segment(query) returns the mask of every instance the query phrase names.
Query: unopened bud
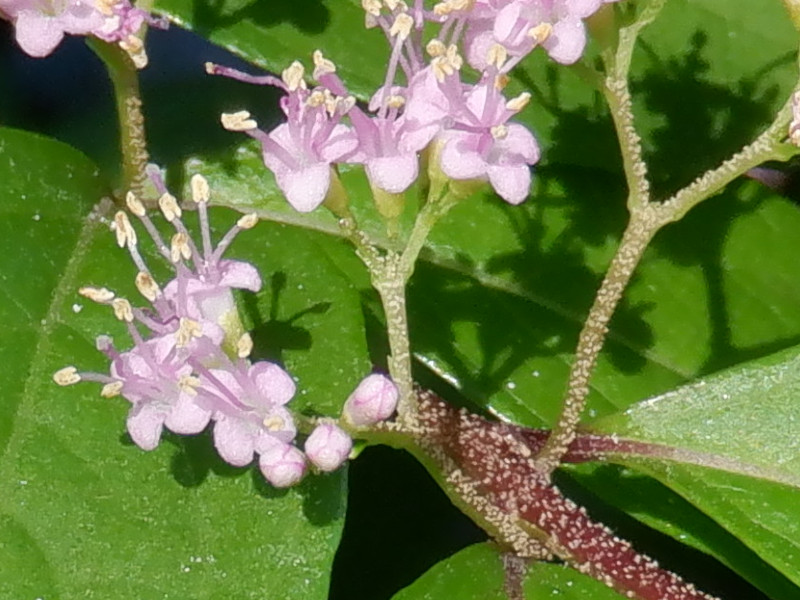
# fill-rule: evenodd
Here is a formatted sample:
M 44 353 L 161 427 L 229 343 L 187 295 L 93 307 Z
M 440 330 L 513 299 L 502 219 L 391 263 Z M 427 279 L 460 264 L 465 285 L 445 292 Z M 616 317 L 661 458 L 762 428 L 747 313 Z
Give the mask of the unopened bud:
M 304 446 L 306 454 L 311 462 L 321 470 L 326 472 L 335 470 L 346 461 L 352 449 L 352 440 L 349 435 L 337 426 L 329 423 L 322 423 L 315 428 L 306 441 Z
M 394 383 L 386 376 L 379 374 L 372 374 L 363 379 L 346 401 L 343 410 L 343 417 L 352 424 L 358 426 L 366 426 L 375 424 L 388 418 L 393 414 L 396 408 L 399 396 L 398 390 Z
M 305 458 L 302 452 L 295 447 L 285 443 L 278 443 L 259 456 L 259 468 L 269 483 L 278 488 L 289 487 L 300 481 L 305 473 L 306 467 Z

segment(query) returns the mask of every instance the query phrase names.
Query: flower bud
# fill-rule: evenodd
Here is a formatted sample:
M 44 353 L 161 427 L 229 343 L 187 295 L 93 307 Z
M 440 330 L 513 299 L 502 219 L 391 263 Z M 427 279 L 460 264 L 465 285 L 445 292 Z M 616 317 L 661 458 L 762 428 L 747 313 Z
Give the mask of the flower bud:
M 310 461 L 322 471 L 333 471 L 343 464 L 348 457 L 352 448 L 352 441 L 348 434 L 334 424 L 324 423 L 317 426 L 306 440 L 305 451 Z
M 305 473 L 306 467 L 305 458 L 302 452 L 295 447 L 284 443 L 278 443 L 259 456 L 259 467 L 267 481 L 275 487 L 282 488 L 291 486 L 301 480 Z
M 399 395 L 397 388 L 389 378 L 380 374 L 373 374 L 366 377 L 358 386 L 346 401 L 343 411 L 343 417 L 352 424 L 358 426 L 371 425 L 390 417 L 396 408 Z

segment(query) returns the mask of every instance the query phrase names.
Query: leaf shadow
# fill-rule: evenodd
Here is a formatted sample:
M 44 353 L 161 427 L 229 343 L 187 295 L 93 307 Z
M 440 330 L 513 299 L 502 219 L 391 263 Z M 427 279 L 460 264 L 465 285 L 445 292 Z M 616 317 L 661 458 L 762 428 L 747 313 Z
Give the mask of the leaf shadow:
M 197 31 L 206 37 L 216 30 L 224 29 L 243 21 L 249 21 L 261 27 L 271 27 L 285 23 L 305 34 L 318 34 L 324 32 L 330 21 L 330 11 L 321 0 L 252 0 L 246 3 L 240 2 L 227 2 L 223 0 L 194 0 L 192 21 Z
M 268 307 L 270 311 L 265 315 L 259 298 L 268 292 L 243 295 L 244 311 L 254 326 L 250 332 L 254 345 L 251 357 L 253 361 L 266 360 L 283 363 L 283 353 L 288 350 L 306 350 L 312 347 L 313 340 L 311 332 L 306 328 L 297 325 L 297 321 L 308 315 L 326 313 L 331 307 L 331 302 L 319 302 L 297 312 L 285 319 L 280 319 L 280 297 L 286 286 L 287 276 L 283 271 L 273 273 L 270 279 Z

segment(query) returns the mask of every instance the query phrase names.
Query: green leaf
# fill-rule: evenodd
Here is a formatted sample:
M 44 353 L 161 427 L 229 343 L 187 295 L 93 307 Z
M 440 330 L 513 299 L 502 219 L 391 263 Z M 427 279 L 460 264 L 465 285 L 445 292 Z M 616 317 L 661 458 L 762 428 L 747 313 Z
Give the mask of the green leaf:
M 90 383 L 61 389 L 51 381 L 52 372 L 70 362 L 86 369 L 106 370 L 107 362 L 94 349 L 93 337 L 110 331 L 124 348 L 125 333 L 106 307 L 86 303 L 76 292 L 79 285 L 94 284 L 132 293 L 135 269 L 108 231 L 108 205 L 87 213 L 104 191 L 95 168 L 86 158 L 60 143 L 17 131 L 0 130 L 0 178 L 4 194 L 0 262 L 4 288 L 0 325 L 16 343 L 3 349 L 2 455 L 0 465 L 0 597 L 84 598 L 88 593 L 105 598 L 258 598 L 269 597 L 306 599 L 327 597 L 329 572 L 342 529 L 346 495 L 345 472 L 310 477 L 292 490 L 275 490 L 266 485 L 257 469 L 230 468 L 216 456 L 210 436 L 184 437 L 168 434 L 157 450 L 147 454 L 133 445 L 125 433 L 126 401 L 100 399 Z M 230 255 L 244 248 L 261 263 L 268 262 L 266 291 L 243 302 L 256 327 L 257 353 L 281 357 L 299 376 L 298 408 L 334 414 L 356 380 L 369 368 L 362 337 L 339 348 L 334 340 L 363 330 L 354 292 L 333 265 L 336 250 L 326 238 L 316 247 L 304 233 L 269 224 L 241 236 Z M 306 247 L 331 254 L 330 261 L 304 270 L 297 265 Z M 329 370 L 310 368 L 313 360 L 330 362 Z M 217 210 L 211 219 L 219 225 Z
M 743 365 L 633 406 L 623 413 L 602 419 L 591 426 L 593 431 L 611 433 L 629 439 L 664 445 L 684 453 L 685 460 L 694 460 L 702 466 L 682 464 L 663 457 L 614 457 L 615 461 L 652 476 L 677 492 L 748 546 L 762 559 L 799 585 L 800 571 L 797 558 L 800 554 L 800 528 L 796 521 L 796 506 L 800 496 L 800 441 L 797 436 L 797 424 L 800 420 L 800 348 L 792 349 Z M 606 489 L 606 498 L 631 491 Z M 725 554 L 725 550 L 718 547 L 711 552 Z
M 474 544 L 438 563 L 412 584 L 394 596 L 392 600 L 439 600 L 447 598 L 457 598 L 461 600 L 507 600 L 507 596 L 503 590 L 504 573 L 501 555 L 496 547 L 488 543 Z M 619 600 L 623 597 L 601 583 L 565 566 L 545 563 L 535 563 L 529 567 L 523 586 L 525 598 L 529 600 L 556 597 L 566 600 L 576 600 L 590 598 L 594 600 Z
M 349 90 L 363 98 L 371 96 L 378 82 L 382 82 L 389 53 L 383 35 L 373 30 L 370 35 L 352 35 L 364 31 L 364 11 L 359 0 L 336 0 L 332 2 L 322 2 L 318 0 L 273 0 L 267 3 L 256 0 L 226 0 L 220 1 L 198 0 L 160 0 L 155 3 L 155 9 L 177 23 L 261 67 L 279 73 L 295 60 L 299 60 L 309 66 L 313 51 L 320 49 L 336 63 L 344 66 Z

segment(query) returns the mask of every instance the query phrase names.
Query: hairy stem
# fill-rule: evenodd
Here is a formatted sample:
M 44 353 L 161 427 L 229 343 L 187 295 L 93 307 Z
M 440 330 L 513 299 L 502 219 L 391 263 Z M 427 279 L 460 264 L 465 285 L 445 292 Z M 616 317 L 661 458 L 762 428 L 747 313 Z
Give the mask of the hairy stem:
M 145 170 L 149 159 L 146 142 L 144 118 L 137 70 L 129 56 L 116 45 L 90 38 L 88 42 L 93 51 L 101 58 L 105 65 L 113 86 L 119 126 L 122 165 L 121 198 L 129 190 L 142 197 L 143 187 L 147 177 Z
M 628 283 L 646 247 L 659 226 L 654 208 L 645 207 L 634 212 L 623 235 L 622 241 L 599 289 L 579 337 L 575 360 L 570 371 L 568 387 L 559 419 L 551 435 L 537 457 L 540 468 L 543 472 L 550 473 L 557 467 L 575 437 L 578 423 L 588 396 L 590 379 L 606 337 L 609 322 Z

